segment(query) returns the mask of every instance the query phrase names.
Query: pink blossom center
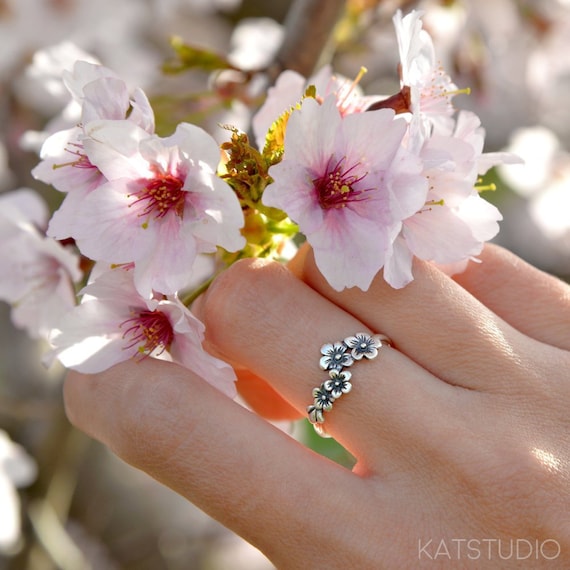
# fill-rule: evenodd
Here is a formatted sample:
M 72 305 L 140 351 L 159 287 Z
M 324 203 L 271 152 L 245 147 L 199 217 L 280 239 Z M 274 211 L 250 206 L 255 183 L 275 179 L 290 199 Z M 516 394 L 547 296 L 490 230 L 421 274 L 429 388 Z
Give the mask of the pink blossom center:
M 317 193 L 318 200 L 320 205 L 323 209 L 336 209 L 345 207 L 348 203 L 363 199 L 363 194 L 368 190 L 355 188 L 355 185 L 365 177 L 365 174 L 358 176 L 353 173 L 354 169 L 358 166 L 358 163 L 346 169 L 343 166 L 344 158 L 340 159 L 335 166 L 331 168 L 332 157 L 328 162 L 325 174 L 320 177 L 313 179 L 314 188 Z
M 167 316 L 161 311 L 147 311 L 140 311 L 136 316 L 121 323 L 120 327 L 126 326 L 128 327 L 123 334 L 123 338 L 129 343 L 124 349 L 129 349 L 137 346 L 138 353 L 144 355 L 149 355 L 159 348 L 159 355 L 170 346 L 174 337 L 172 326 Z
M 183 187 L 183 181 L 178 177 L 168 173 L 162 173 L 154 178 L 142 181 L 143 187 L 136 193 L 137 199 L 134 203 L 144 203 L 144 208 L 140 215 L 143 216 L 149 216 L 154 215 L 155 218 L 164 218 L 171 210 L 180 217 L 183 216 L 185 201 L 187 194 Z

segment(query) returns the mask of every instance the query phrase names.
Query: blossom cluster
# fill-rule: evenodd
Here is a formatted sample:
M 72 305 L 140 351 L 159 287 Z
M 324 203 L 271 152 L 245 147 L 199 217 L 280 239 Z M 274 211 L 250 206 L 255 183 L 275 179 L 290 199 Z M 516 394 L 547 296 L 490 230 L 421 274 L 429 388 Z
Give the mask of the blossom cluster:
M 212 275 L 244 256 L 290 257 L 301 235 L 312 247 L 318 268 L 334 290 L 355 287 L 366 290 L 379 274 L 393 287 L 402 288 L 413 279 L 412 262 L 414 256 L 455 272 L 480 253 L 484 243 L 498 233 L 499 211 L 480 196 L 481 176 L 492 166 L 517 161 L 507 153 L 483 153 L 484 132 L 474 112 L 456 112 L 451 100 L 461 92 L 437 61 L 430 36 L 424 31 L 420 12 L 394 16 L 400 59 L 400 91 L 392 95 L 363 95 L 358 83 L 336 75 L 327 66 L 308 79 L 292 71 L 284 71 L 251 121 L 256 144 L 236 128 L 228 127 L 229 137 L 220 147 L 210 133 L 195 125 L 181 122 L 169 137 L 156 134 L 153 108 L 143 90 L 130 87 L 112 71 L 93 61 L 79 60 L 62 77 L 77 113 L 68 128 L 54 132 L 45 141 L 33 176 L 64 194 L 61 205 L 48 221 L 44 205 L 26 188 L 4 198 L 2 231 L 13 246 L 2 251 L 4 265 L 13 268 L 0 282 L 0 298 L 14 304 L 13 321 L 52 345 L 46 361 L 58 359 L 67 367 L 92 374 L 129 358 L 160 357 L 186 366 L 229 395 L 235 395 L 233 368 L 203 350 L 204 326 L 192 313 L 191 303 L 210 281 L 199 283 L 200 266 L 207 257 L 213 264 Z

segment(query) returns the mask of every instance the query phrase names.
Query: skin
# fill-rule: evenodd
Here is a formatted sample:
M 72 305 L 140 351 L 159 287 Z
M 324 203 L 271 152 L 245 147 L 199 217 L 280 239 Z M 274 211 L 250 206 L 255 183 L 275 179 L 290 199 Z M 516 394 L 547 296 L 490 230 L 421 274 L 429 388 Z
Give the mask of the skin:
M 352 366 L 353 388 L 325 415 L 327 430 L 358 459 L 352 472 L 312 452 L 253 413 L 222 395 L 188 370 L 156 360 L 126 363 L 91 377 L 71 372 L 65 382 L 65 402 L 71 422 L 105 444 L 126 461 L 157 478 L 262 550 L 279 569 L 552 568 L 570 568 L 570 286 L 533 268 L 506 250 L 489 244 L 480 257 L 483 263 L 473 263 L 454 280 L 427 263 L 415 262 L 413 283 L 401 290 L 393 290 L 378 276 L 367 293 L 359 290 L 332 291 L 320 276 L 309 249 L 303 249 L 290 268 L 259 260 L 242 260 L 220 276 L 196 308 L 207 327 L 209 347 L 239 367 L 239 387 L 259 414 L 274 417 L 301 417 L 311 400 L 311 390 L 325 379 L 318 365 L 320 345 L 361 331 L 381 332 L 392 338 L 395 348 L 383 347 L 378 358 Z M 533 546 L 532 556 L 524 559 L 529 547 L 509 555 L 511 545 L 524 538 Z

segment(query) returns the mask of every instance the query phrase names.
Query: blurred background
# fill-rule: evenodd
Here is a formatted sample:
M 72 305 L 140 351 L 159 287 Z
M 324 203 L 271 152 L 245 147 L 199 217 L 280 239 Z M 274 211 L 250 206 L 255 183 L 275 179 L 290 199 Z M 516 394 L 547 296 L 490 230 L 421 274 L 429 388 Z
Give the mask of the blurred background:
M 354 78 L 362 65 L 369 69 L 360 84 L 366 92 L 390 94 L 399 91 L 397 69 L 398 53 L 391 19 L 396 9 L 424 9 L 424 25 L 433 37 L 441 63 L 458 86 L 471 88 L 471 94 L 455 97 L 455 106 L 477 112 L 487 133 L 486 151 L 509 149 L 524 157 L 525 165 L 492 172 L 489 178 L 498 188 L 484 196 L 497 205 L 505 217 L 497 241 L 540 268 L 568 280 L 570 276 L 570 0 L 348 0 L 327 44 L 316 47 L 323 57 L 315 65 L 330 62 L 337 73 Z M 12 326 L 10 306 L 0 303 L 0 569 L 63 570 L 101 569 L 166 570 L 262 570 L 274 568 L 262 554 L 146 475 L 126 465 L 101 446 L 71 428 L 64 416 L 61 393 L 63 370 L 55 366 L 47 372 L 40 362 L 45 347 Z M 169 39 L 176 34 L 187 44 L 215 52 L 247 72 L 266 68 L 291 30 L 283 26 L 293 1 L 281 0 L 0 0 L 0 192 L 29 186 L 42 194 L 54 209 L 60 196 L 31 177 L 46 130 L 58 128 L 56 118 L 69 101 L 59 79 L 63 63 L 90 53 L 133 86 L 141 86 L 152 99 L 160 134 L 168 134 L 176 123 L 183 120 L 200 124 L 217 137 L 225 136 L 218 123 L 229 123 L 245 130 L 262 93 L 253 73 L 221 74 L 204 69 L 183 69 L 176 73 L 164 73 L 163 64 L 175 57 Z M 280 426 L 341 463 L 350 465 L 351 458 L 339 447 L 314 437 L 307 424 Z M 306 38 L 299 38 L 299 49 L 304 49 Z

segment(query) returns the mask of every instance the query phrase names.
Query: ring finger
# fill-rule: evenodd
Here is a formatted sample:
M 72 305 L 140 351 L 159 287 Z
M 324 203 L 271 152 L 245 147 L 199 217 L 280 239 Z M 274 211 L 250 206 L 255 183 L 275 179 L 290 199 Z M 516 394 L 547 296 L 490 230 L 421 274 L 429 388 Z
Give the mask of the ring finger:
M 298 410 L 303 411 L 313 402 L 312 391 L 328 378 L 328 373 L 319 368 L 320 348 L 323 344 L 338 341 L 358 332 L 373 332 L 361 321 L 322 297 L 281 265 L 261 260 L 244 260 L 225 272 L 210 289 L 201 304 L 199 312 L 206 325 L 208 340 L 227 358 L 265 379 Z M 361 461 L 369 455 L 377 458 L 383 454 L 398 455 L 407 462 L 411 456 L 410 449 L 425 448 L 427 437 L 432 442 L 463 421 L 461 401 L 469 394 L 442 382 L 396 349 L 381 347 L 379 357 L 367 362 L 356 362 L 351 368 L 353 389 L 333 403 L 333 410 L 324 414 L 326 429 Z

